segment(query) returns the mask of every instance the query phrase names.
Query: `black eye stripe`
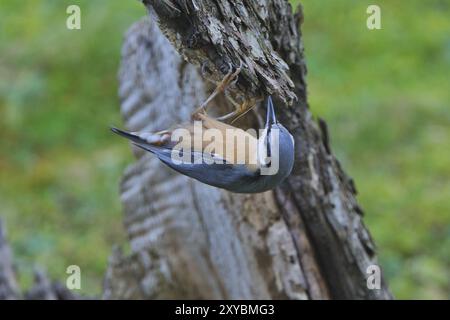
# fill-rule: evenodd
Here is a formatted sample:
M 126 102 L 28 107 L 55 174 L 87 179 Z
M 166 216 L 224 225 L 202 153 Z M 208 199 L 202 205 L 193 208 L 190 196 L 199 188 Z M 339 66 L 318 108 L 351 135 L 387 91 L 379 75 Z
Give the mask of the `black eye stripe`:
M 268 129 L 266 137 L 267 141 L 267 153 L 266 153 L 268 157 L 271 157 L 271 146 L 270 139 L 271 129 L 269 126 L 269 129 Z

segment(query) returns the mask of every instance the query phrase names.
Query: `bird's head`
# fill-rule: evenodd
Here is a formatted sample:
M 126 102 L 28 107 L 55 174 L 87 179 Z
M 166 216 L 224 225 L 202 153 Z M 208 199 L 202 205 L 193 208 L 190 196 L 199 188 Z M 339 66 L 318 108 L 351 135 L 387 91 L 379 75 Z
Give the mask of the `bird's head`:
M 292 169 L 294 161 L 294 140 L 292 136 L 286 128 L 282 124 L 277 121 L 273 103 L 271 98 L 269 95 L 267 102 L 267 110 L 265 127 L 261 135 L 258 140 L 258 157 L 261 168 L 261 173 L 267 175 L 278 175 L 285 176 L 289 175 Z

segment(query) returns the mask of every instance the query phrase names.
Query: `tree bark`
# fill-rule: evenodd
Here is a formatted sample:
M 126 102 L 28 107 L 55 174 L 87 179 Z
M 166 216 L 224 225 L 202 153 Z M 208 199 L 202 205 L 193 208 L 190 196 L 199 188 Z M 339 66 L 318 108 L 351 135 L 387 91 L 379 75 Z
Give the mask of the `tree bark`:
M 300 29 L 303 15 L 300 6 L 295 15 L 286 0 L 170 0 L 163 1 L 143 0 L 151 16 L 135 24 L 126 35 L 122 53 L 122 63 L 119 77 L 121 108 L 127 129 L 157 131 L 189 119 L 190 114 L 203 100 L 212 87 L 200 74 L 219 80 L 228 70 L 230 62 L 236 67 L 242 62 L 243 68 L 232 94 L 239 99 L 261 98 L 270 94 L 276 98 L 275 103 L 280 120 L 294 136 L 296 147 L 294 170 L 285 183 L 274 191 L 251 195 L 235 194 L 203 184 L 176 173 L 159 162 L 153 155 L 133 149 L 137 161 L 126 170 L 121 186 L 121 198 L 124 208 L 124 221 L 131 246 L 131 254 L 125 255 L 117 247 L 111 257 L 105 281 L 104 298 L 136 298 L 271 299 L 275 298 L 298 299 L 388 299 L 392 296 L 383 280 L 380 290 L 367 289 L 367 267 L 377 263 L 373 242 L 362 220 L 362 210 L 356 200 L 356 190 L 352 179 L 346 175 L 331 151 L 327 127 L 324 121 L 315 122 L 308 108 L 306 93 L 306 68 Z M 259 127 L 263 111 L 258 108 L 239 122 L 242 127 Z M 214 100 L 214 109 L 224 112 L 230 108 L 224 97 Z

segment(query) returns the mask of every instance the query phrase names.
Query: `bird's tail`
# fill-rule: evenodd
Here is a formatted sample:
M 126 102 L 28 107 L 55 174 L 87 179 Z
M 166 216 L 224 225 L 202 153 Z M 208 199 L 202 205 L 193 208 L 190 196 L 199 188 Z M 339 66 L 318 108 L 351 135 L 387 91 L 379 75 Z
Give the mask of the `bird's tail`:
M 145 150 L 149 151 L 153 153 L 157 147 L 157 146 L 153 144 L 159 142 L 161 137 L 157 135 L 132 133 L 113 127 L 111 127 L 111 130 L 115 133 L 133 142 L 133 144 Z

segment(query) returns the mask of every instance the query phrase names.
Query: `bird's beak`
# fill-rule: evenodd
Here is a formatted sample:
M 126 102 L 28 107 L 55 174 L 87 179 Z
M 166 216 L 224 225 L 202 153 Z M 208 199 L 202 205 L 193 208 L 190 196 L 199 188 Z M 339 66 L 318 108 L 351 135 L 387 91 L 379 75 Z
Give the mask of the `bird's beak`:
M 267 102 L 267 109 L 266 124 L 266 128 L 269 127 L 274 124 L 277 123 L 275 112 L 271 96 L 269 96 Z

